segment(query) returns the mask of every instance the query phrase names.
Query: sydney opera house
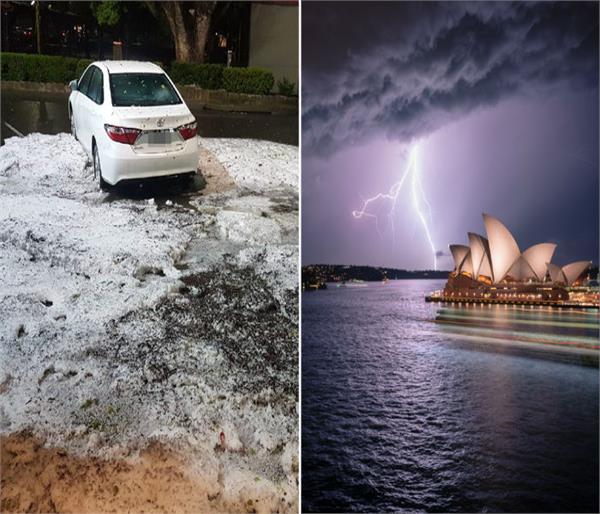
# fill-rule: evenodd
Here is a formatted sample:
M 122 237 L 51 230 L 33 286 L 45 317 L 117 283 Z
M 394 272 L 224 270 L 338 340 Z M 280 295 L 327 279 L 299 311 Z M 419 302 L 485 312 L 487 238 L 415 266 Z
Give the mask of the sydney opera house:
M 550 243 L 543 243 L 534 245 L 522 252 L 510 231 L 497 218 L 483 213 L 483 218 L 487 237 L 473 233 L 468 233 L 468 245 L 453 244 L 449 246 L 455 266 L 443 291 L 441 291 L 438 300 L 451 301 L 475 300 L 496 303 L 522 303 L 547 304 L 572 300 L 569 294 L 587 279 L 587 273 L 591 265 L 591 261 L 578 261 L 562 266 L 552 263 L 552 258 L 557 245 Z

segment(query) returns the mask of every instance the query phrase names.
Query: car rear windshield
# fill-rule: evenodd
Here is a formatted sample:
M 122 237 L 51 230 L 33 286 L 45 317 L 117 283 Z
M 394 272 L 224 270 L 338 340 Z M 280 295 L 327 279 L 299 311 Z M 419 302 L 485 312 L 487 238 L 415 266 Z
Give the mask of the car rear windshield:
M 110 87 L 113 106 L 151 106 L 179 104 L 183 102 L 164 73 L 119 73 L 117 74 L 110 74 Z

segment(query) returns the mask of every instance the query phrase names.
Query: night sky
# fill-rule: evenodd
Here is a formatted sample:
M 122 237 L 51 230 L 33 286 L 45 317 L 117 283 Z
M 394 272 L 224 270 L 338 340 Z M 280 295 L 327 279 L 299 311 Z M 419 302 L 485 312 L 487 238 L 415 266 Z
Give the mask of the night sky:
M 574 260 L 598 260 L 599 206 L 598 3 L 400 3 L 336 3 L 302 2 L 302 264 L 321 263 L 378 265 L 412 269 L 432 269 L 434 253 L 427 239 L 420 215 L 426 220 L 441 270 L 453 268 L 447 245 L 454 243 L 467 244 L 467 231 L 485 234 L 481 213 L 486 212 L 501 219 L 513 233 L 522 251 L 541 241 L 558 243 L 553 262 L 562 265 Z M 416 204 L 410 177 L 402 187 L 393 211 L 391 201 L 383 198 L 368 205 L 368 215 L 356 220 L 351 213 L 362 208 L 363 200 L 388 191 L 401 178 L 414 147 L 418 147 L 418 199 Z

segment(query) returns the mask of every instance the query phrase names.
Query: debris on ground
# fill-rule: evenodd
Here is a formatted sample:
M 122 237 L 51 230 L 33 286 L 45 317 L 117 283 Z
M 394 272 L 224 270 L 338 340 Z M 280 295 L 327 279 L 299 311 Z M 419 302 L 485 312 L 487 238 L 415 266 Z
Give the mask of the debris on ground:
M 253 140 L 201 139 L 199 176 L 174 187 L 162 183 L 100 192 L 88 158 L 71 135 L 34 135 L 8 139 L 0 151 L 0 318 L 5 321 L 0 327 L 0 434 L 2 438 L 2 512 L 19 509 L 30 493 L 32 510 L 70 509 L 77 494 L 85 496 L 79 476 L 93 480 L 99 466 L 115 480 L 107 492 L 94 482 L 86 491 L 90 511 L 131 508 L 137 479 L 154 472 L 145 489 L 151 510 L 162 510 L 161 486 L 169 499 L 181 496 L 170 511 L 232 510 L 264 512 L 297 511 L 298 391 L 298 147 Z M 52 463 L 46 470 L 48 487 L 40 489 L 32 473 L 43 462 Z M 61 483 L 57 474 L 64 473 L 74 480 Z M 164 458 L 170 466 L 147 464 Z M 24 450 L 5 450 L 13 445 Z

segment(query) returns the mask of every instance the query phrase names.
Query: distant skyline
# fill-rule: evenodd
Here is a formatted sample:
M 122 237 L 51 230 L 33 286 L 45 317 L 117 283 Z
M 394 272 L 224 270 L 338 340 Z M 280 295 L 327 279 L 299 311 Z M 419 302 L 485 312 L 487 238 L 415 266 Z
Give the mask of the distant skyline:
M 575 260 L 598 260 L 598 139 L 598 3 L 351 3 L 347 4 L 308 2 L 303 4 L 303 37 L 302 222 L 302 264 L 320 263 L 384 266 L 408 269 L 432 269 L 434 248 L 439 269 L 453 268 L 447 244 L 464 242 L 466 231 L 484 233 L 481 212 L 491 213 L 509 226 L 522 250 L 539 241 L 559 244 L 553 260 L 559 265 Z M 369 205 L 368 215 L 357 219 L 351 213 L 362 208 L 365 199 L 387 192 L 402 178 L 411 150 L 418 143 L 418 172 L 405 178 L 392 213 L 392 201 L 384 197 Z M 431 235 L 431 245 L 426 236 L 423 218 Z

